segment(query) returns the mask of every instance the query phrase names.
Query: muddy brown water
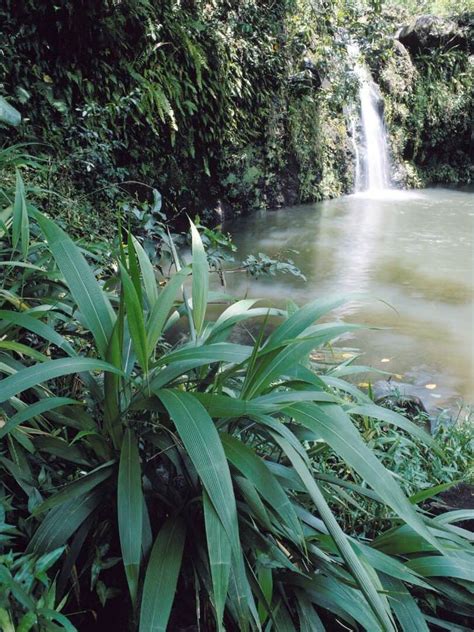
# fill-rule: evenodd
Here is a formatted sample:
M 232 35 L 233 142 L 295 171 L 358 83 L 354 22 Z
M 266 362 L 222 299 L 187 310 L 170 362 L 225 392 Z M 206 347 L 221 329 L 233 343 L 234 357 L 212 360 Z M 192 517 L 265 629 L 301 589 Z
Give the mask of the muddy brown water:
M 474 276 L 474 191 L 433 188 L 412 192 L 387 192 L 374 196 L 355 195 L 315 204 L 261 212 L 225 223 L 224 229 L 232 234 L 241 257 L 262 252 L 277 258 L 280 254 L 291 257 L 307 278 L 306 282 L 289 275 L 251 279 L 242 274 L 227 274 L 228 287 L 236 294 L 258 297 L 278 303 L 289 297 L 301 305 L 317 297 L 362 292 L 366 298 L 351 301 L 334 313 L 334 318 L 384 328 L 359 331 L 345 336 L 337 345 L 363 354 L 358 362 L 390 372 L 393 380 L 411 384 L 424 400 L 440 407 L 455 405 L 459 401 L 474 404 L 474 319 L 473 298 Z M 381 378 L 373 374 L 360 376 L 360 384 Z

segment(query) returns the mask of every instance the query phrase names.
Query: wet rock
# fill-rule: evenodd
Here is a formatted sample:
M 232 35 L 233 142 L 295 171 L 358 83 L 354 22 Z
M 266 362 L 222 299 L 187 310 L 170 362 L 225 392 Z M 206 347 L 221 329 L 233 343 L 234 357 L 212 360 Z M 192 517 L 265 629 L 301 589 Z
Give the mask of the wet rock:
M 429 402 L 423 401 L 418 388 L 410 384 L 382 380 L 377 382 L 373 386 L 373 393 L 376 403 L 391 408 L 397 408 L 402 409 L 407 417 L 412 419 L 422 414 L 429 416 Z
M 289 77 L 289 82 L 293 91 L 299 94 L 304 94 L 320 88 L 322 84 L 322 79 L 316 66 L 310 58 L 304 58 L 300 65 L 299 72 L 294 74 Z
M 467 28 L 451 20 L 431 15 L 424 15 L 416 18 L 408 25 L 401 28 L 397 35 L 398 40 L 412 53 L 418 53 L 427 52 L 433 49 L 440 48 L 448 49 L 455 48 L 467 50 L 469 45 Z
M 312 60 L 308 58 L 304 58 L 303 62 L 301 64 L 301 70 L 307 72 L 311 73 L 312 81 L 312 85 L 316 88 L 321 87 L 322 83 L 322 79 L 320 75 L 317 67 Z

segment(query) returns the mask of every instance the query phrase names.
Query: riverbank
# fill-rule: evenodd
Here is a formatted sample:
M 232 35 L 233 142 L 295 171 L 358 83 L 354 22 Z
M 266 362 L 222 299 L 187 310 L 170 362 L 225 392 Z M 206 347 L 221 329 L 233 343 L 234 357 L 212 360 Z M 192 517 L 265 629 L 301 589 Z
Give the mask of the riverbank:
M 472 175 L 469 166 L 470 136 L 469 113 L 472 109 L 472 17 L 456 17 L 450 39 L 432 35 L 452 23 L 444 19 L 412 30 L 419 38 L 397 36 L 397 32 L 414 20 L 408 11 L 345 3 L 277 2 L 267 6 L 255 1 L 234 4 L 182 3 L 173 10 L 166 4 L 96 3 L 85 13 L 70 2 L 60 10 L 47 2 L 24 11 L 19 3 L 9 0 L 1 11 L 2 53 L 0 60 L 0 81 L 9 103 L 23 115 L 18 128 L 2 131 L 6 143 L 33 143 L 28 149 L 45 168 L 36 172 L 38 190 L 55 190 L 55 205 L 45 193 L 45 204 L 77 234 L 109 235 L 116 231 L 117 213 L 137 227 L 136 219 L 145 201 L 152 202 L 154 188 L 161 193 L 161 212 L 179 228 L 186 226 L 186 214 L 210 224 L 219 223 L 222 210 L 228 217 L 262 208 L 274 208 L 336 197 L 354 190 L 355 157 L 349 112 L 357 111 L 358 89 L 347 47 L 350 38 L 356 38 L 383 96 L 393 164 L 393 181 L 402 186 L 421 187 L 433 182 L 468 182 Z

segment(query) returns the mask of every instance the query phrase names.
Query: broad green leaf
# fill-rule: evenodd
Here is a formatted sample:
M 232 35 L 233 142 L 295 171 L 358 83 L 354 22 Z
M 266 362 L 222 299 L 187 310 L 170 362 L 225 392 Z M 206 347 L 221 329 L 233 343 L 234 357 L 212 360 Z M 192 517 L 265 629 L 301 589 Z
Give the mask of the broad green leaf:
M 68 501 L 72 498 L 77 498 L 84 495 L 99 486 L 111 476 L 113 472 L 113 464 L 106 463 L 95 468 L 94 470 L 70 483 L 36 507 L 33 513 L 37 515 L 64 503 Z
M 358 406 L 350 408 L 347 412 L 351 415 L 356 415 L 365 416 L 380 420 L 394 425 L 404 430 L 409 434 L 416 437 L 429 446 L 439 454 L 444 455 L 438 443 L 425 431 L 420 427 L 406 418 L 402 415 L 396 412 L 374 404 L 370 405 Z
M 380 551 L 353 538 L 351 542 L 354 549 L 361 552 L 367 561 L 377 570 L 395 579 L 403 581 L 420 587 L 424 589 L 430 589 L 429 585 L 418 576 L 414 571 L 409 568 L 395 556 L 386 555 Z
M 200 235 L 195 225 L 191 221 L 192 247 L 192 310 L 194 323 L 197 334 L 201 334 L 204 323 L 208 300 L 209 282 L 209 270 L 207 258 Z
M 462 482 L 462 479 L 458 479 L 450 482 L 437 485 L 419 491 L 408 498 L 412 504 L 417 504 L 435 496 L 442 492 L 447 490 L 454 486 L 455 486 Z
M 73 356 L 77 354 L 65 338 L 56 332 L 52 327 L 25 313 L 8 310 L 0 310 L 0 320 L 12 323 L 14 325 L 25 329 L 34 333 L 48 341 L 54 344 L 59 348 L 65 351 L 68 355 Z
M 104 397 L 104 427 L 108 432 L 116 450 L 120 448 L 123 433 L 122 422 L 120 412 L 120 395 L 121 379 L 119 375 L 111 372 L 105 372 L 103 389 Z M 123 353 L 124 302 L 123 297 L 121 297 L 118 315 L 106 351 L 106 360 L 118 369 L 122 367 Z
M 12 126 L 18 126 L 20 123 L 22 118 L 20 112 L 5 100 L 4 96 L 0 96 L 0 122 L 5 123 Z
M 413 571 L 424 577 L 443 577 L 463 579 L 467 581 L 474 582 L 474 569 L 473 558 L 467 555 L 462 556 L 458 553 L 451 557 L 446 555 L 444 556 L 436 555 L 425 557 L 420 557 L 406 562 L 407 567 Z
M 474 509 L 462 509 L 458 510 L 442 513 L 434 518 L 434 522 L 441 524 L 449 524 L 455 522 L 470 520 L 474 520 Z
M 166 632 L 169 618 L 175 595 L 182 559 L 186 532 L 184 522 L 179 518 L 169 518 L 159 532 L 154 544 L 149 560 L 144 583 L 141 606 L 139 632 Z
M 0 428 L 0 439 L 1 439 L 20 424 L 33 418 L 60 407 L 71 405 L 77 405 L 81 403 L 70 398 L 60 397 L 52 397 L 42 399 L 32 404 L 28 405 L 28 407 L 18 412 L 10 418 L 4 426 Z
M 300 632 L 326 632 L 325 628 L 311 601 L 303 590 L 298 590 L 296 593 L 298 617 L 299 615 Z
M 91 358 L 77 357 L 75 358 L 63 358 L 55 360 L 51 360 L 25 368 L 6 378 L 0 384 L 0 404 L 12 397 L 28 389 L 55 378 L 84 371 L 93 371 L 97 370 L 108 371 L 114 373 L 121 374 L 120 370 L 110 364 L 97 359 Z
M 270 614 L 269 610 L 271 606 L 273 598 L 273 576 L 272 569 L 261 565 L 258 570 L 258 581 L 263 597 L 259 600 L 258 611 L 260 622 L 263 624 L 267 619 Z
M 68 235 L 51 220 L 37 212 L 35 216 L 48 242 L 49 246 L 58 266 L 64 277 L 71 293 L 78 306 L 85 323 L 90 330 L 95 340 L 99 354 L 104 358 L 115 319 L 115 315 L 108 299 L 101 288 L 83 255 Z
M 260 354 L 253 369 L 250 373 L 242 396 L 250 399 L 260 394 L 274 381 L 282 376 L 286 376 L 289 369 L 300 362 L 310 351 L 344 333 L 361 326 L 355 325 L 331 323 L 312 327 L 299 338 L 295 338 L 280 350 L 278 347 L 269 353 Z
M 273 432 L 272 437 L 280 446 L 298 473 L 322 519 L 333 538 L 343 558 L 381 625 L 382 629 L 395 632 L 396 628 L 384 601 L 378 593 L 377 589 L 363 564 L 355 553 L 347 537 L 338 524 L 323 495 L 306 465 L 294 448 L 284 439 Z
M 265 307 L 249 309 L 256 301 L 255 299 L 247 299 L 236 302 L 228 308 L 222 313 L 214 324 L 210 326 L 210 332 L 208 336 L 208 341 L 221 341 L 225 339 L 235 325 L 242 321 L 261 317 L 268 318 L 269 316 L 283 318 L 286 314 L 283 310 Z
M 266 466 L 262 458 L 256 455 L 254 451 L 239 440 L 224 433 L 220 434 L 227 458 L 240 472 L 250 480 L 270 507 L 280 516 L 289 529 L 290 533 L 293 533 L 296 540 L 302 541 L 303 534 L 300 522 L 287 494 Z
M 19 244 L 20 250 L 24 259 L 27 255 L 29 246 L 29 222 L 24 184 L 18 169 L 16 172 L 16 186 L 12 222 L 12 241 L 13 247 L 15 250 Z
M 190 273 L 190 268 L 186 267 L 173 275 L 166 285 L 161 291 L 157 299 L 152 306 L 150 314 L 146 324 L 147 338 L 147 345 L 148 353 L 150 356 L 157 344 L 174 303 L 178 292 L 182 286 L 186 278 Z
M 150 310 L 158 298 L 158 294 L 157 283 L 153 266 L 148 256 L 143 248 L 136 238 L 131 234 L 131 239 L 138 259 L 141 271 L 145 293 Z
M 328 299 L 317 299 L 309 303 L 295 312 L 270 335 L 262 351 L 265 354 L 279 347 L 296 338 L 316 321 L 326 314 L 347 301 L 347 296 L 345 297 L 332 297 Z
M 165 364 L 170 365 L 176 362 L 181 362 L 202 359 L 207 363 L 222 362 L 239 364 L 246 361 L 250 356 L 252 349 L 251 347 L 232 343 L 228 343 L 222 342 L 199 346 L 188 346 L 165 355 L 159 360 L 159 365 Z
M 271 532 L 273 531 L 270 515 L 261 498 L 256 488 L 248 478 L 241 476 L 234 476 L 234 483 L 238 486 L 249 511 L 251 512 L 253 521 L 260 522 L 264 530 Z
M 48 512 L 28 544 L 27 553 L 43 554 L 64 545 L 80 526 L 99 505 L 103 497 L 95 490 L 78 498 L 73 498 Z
M 318 405 L 310 403 L 299 403 L 284 411 L 303 425 L 314 432 L 316 437 L 322 439 L 342 458 L 359 473 L 362 477 L 387 504 L 417 532 L 436 548 L 440 548 L 440 544 L 432 535 L 389 471 L 381 464 L 370 449 L 366 446 L 357 430 L 350 419 L 340 407 L 331 404 L 325 405 Z
M 231 546 L 228 537 L 218 516 L 206 492 L 203 490 L 203 501 L 207 543 L 212 582 L 217 625 L 219 631 L 224 630 L 223 623 L 223 617 L 228 588 L 231 563 Z
M 229 581 L 229 596 L 227 604 L 229 608 L 233 613 L 239 624 L 239 632 L 247 631 L 251 626 L 252 619 L 255 624 L 255 628 L 260 631 L 260 623 L 257 609 L 251 588 L 247 576 L 243 554 L 240 549 L 238 552 L 232 552 L 232 560 Z
M 0 340 L 0 350 L 3 349 L 17 353 L 21 356 L 25 356 L 30 357 L 39 362 L 44 362 L 48 360 L 48 357 L 36 350 L 21 343 L 15 341 L 9 340 Z
M 272 406 L 269 411 L 267 407 L 257 404 L 253 400 L 248 401 L 213 393 L 196 393 L 195 396 L 203 405 L 206 409 L 211 417 L 219 417 L 228 418 L 245 416 L 255 414 L 262 414 L 266 412 L 272 412 Z
M 64 632 L 78 632 L 78 631 L 63 614 L 51 608 L 44 608 L 39 607 L 37 611 L 42 618 L 50 621 L 54 621 L 61 625 L 61 630 L 64 630 Z M 54 630 L 51 625 L 49 628 Z
M 142 479 L 140 459 L 136 437 L 131 429 L 127 429 L 124 435 L 122 444 L 119 467 L 117 493 L 117 501 L 118 523 L 123 562 L 124 564 L 132 603 L 135 604 L 138 589 L 142 542 L 143 510 L 143 498 L 141 478 Z
M 143 306 L 143 299 L 141 277 L 140 273 L 140 269 L 138 259 L 135 249 L 134 244 L 131 233 L 129 233 L 128 236 L 127 250 L 128 254 L 128 268 L 124 265 L 133 283 L 138 300 L 140 306 Z
M 142 306 L 133 282 L 128 273 L 122 265 L 120 264 L 121 278 L 127 314 L 128 324 L 133 345 L 133 347 L 139 363 L 145 374 L 148 372 L 148 354 L 146 332 Z
M 389 590 L 389 600 L 396 617 L 399 622 L 403 632 L 430 632 L 425 619 L 415 600 L 405 587 L 402 581 L 388 576 L 382 576 L 382 583 L 385 589 Z
M 161 399 L 176 427 L 177 431 L 205 489 L 213 506 L 223 525 L 232 547 L 235 552 L 240 551 L 236 506 L 230 471 L 220 437 L 211 418 L 200 402 L 190 394 L 173 390 L 158 390 L 154 393 Z
M 446 630 L 449 632 L 472 632 L 472 628 L 468 628 L 459 624 L 455 624 L 451 621 L 447 621 L 439 619 L 440 618 L 425 615 L 425 620 L 429 623 L 431 623 L 438 627 Z
M 196 393 L 195 395 L 206 408 L 212 417 L 234 417 L 259 415 L 263 415 L 278 412 L 284 412 L 286 406 L 290 406 L 299 401 L 312 401 L 335 402 L 337 401 L 333 395 L 324 392 L 306 391 L 294 391 L 292 392 L 277 392 L 250 400 L 246 400 L 213 393 Z
M 394 624 L 390 627 L 380 625 L 369 606 L 366 600 L 359 590 L 354 589 L 339 579 L 328 575 L 316 574 L 310 581 L 304 582 L 305 581 L 297 582 L 303 584 L 307 595 L 310 601 L 327 610 L 335 614 L 347 622 L 351 630 L 359 629 L 356 622 L 359 622 L 363 630 L 374 632 L 380 630 L 387 632 L 387 630 L 395 630 Z

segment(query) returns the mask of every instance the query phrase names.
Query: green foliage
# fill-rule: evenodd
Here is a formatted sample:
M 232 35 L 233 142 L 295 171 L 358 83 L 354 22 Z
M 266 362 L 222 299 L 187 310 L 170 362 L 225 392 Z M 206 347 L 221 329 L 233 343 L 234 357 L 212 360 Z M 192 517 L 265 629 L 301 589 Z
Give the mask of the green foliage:
M 372 23 L 364 28 L 366 58 L 381 89 L 384 100 L 384 113 L 390 137 L 392 156 L 399 169 L 396 179 L 400 184 L 417 187 L 439 182 L 457 184 L 469 183 L 472 178 L 470 154 L 471 148 L 471 115 L 474 91 L 472 61 L 468 51 L 457 47 L 438 46 L 422 51 L 409 51 L 393 39 L 393 33 L 403 24 L 410 24 L 410 13 L 402 14 L 389 3 L 387 9 Z M 469 14 L 459 15 L 455 20 L 460 30 L 465 29 L 469 38 Z
M 399 428 L 392 428 L 383 420 L 360 415 L 356 420 L 358 428 L 370 447 L 386 467 L 393 472 L 406 494 L 421 501 L 424 495 L 428 499 L 460 483 L 473 484 L 474 478 L 473 462 L 474 456 L 474 429 L 469 415 L 456 421 L 442 417 L 433 434 L 436 444 L 435 449 L 413 433 Z M 361 499 L 351 491 L 349 485 L 345 495 L 334 494 L 331 505 L 336 510 L 346 529 L 360 536 L 373 537 L 387 525 L 393 517 L 393 513 L 385 506 L 369 498 Z M 362 484 L 362 480 L 326 447 L 322 446 L 314 451 L 314 467 L 330 475 L 342 476 L 350 483 Z M 421 429 L 429 424 L 429 417 L 424 413 L 420 413 L 413 420 Z M 405 410 L 395 407 L 397 414 L 403 414 Z
M 274 276 L 278 274 L 290 274 L 300 278 L 305 281 L 307 279 L 295 265 L 291 259 L 282 260 L 280 259 L 274 259 L 262 253 L 258 253 L 258 256 L 250 255 L 242 262 L 242 268 L 252 276 L 257 278 L 263 275 L 270 275 Z
M 58 604 L 56 583 L 52 581 L 48 572 L 58 561 L 64 552 L 64 546 L 39 556 L 9 552 L 0 555 L 0 627 L 3 632 L 29 632 L 33 630 L 41 632 L 52 632 L 57 631 L 74 632 L 77 630 L 64 615 L 60 612 L 65 603 Z M 16 535 L 16 529 L 9 525 L 0 524 L 0 532 Z M 5 517 L 5 508 L 1 507 L 0 511 Z
M 57 601 L 81 630 L 71 589 L 83 609 L 119 603 L 130 604 L 120 625 L 134 629 L 174 629 L 199 622 L 203 629 L 298 629 L 321 618 L 329 630 L 339 619 L 356 629 L 397 630 L 396 619 L 407 632 L 415 620 L 419 630 L 434 618 L 467 622 L 472 613 L 466 596 L 473 583 L 469 534 L 450 523 L 458 517 L 432 518 L 407 499 L 393 474 L 384 467 L 359 421 L 361 405 L 367 414 L 438 450 L 432 439 L 406 418 L 372 404 L 366 395 L 337 377 L 337 371 L 311 371 L 307 354 L 350 329 L 350 324 L 320 322 L 342 299 L 316 301 L 300 309 L 278 310 L 254 307 L 255 301 L 243 300 L 221 306 L 219 318 L 210 320 L 209 268 L 199 230 L 192 224 L 192 262 L 186 267 L 170 241 L 175 270 L 169 278 L 160 277 L 136 238 L 121 244 L 108 271 L 93 265 L 93 259 L 51 220 L 27 204 L 30 241 L 23 257 L 12 251 L 13 219 L 6 219 L 2 240 L 15 270 L 5 278 L 1 299 L 0 398 L 2 413 L 0 464 L 4 494 L 11 498 L 6 509 L 7 528 L 0 547 L 25 556 L 23 538 L 28 538 L 27 560 L 55 556 L 48 577 L 58 576 L 46 615 L 65 627 Z M 374 539 L 355 537 L 341 528 L 341 518 L 329 508 L 336 494 L 346 498 L 348 487 L 358 498 L 375 500 L 390 512 L 387 529 Z M 227 342 L 236 324 L 260 318 L 263 331 L 253 347 Z M 329 475 L 314 457 L 322 448 L 331 452 L 344 469 Z M 268 317 L 278 324 L 266 339 L 263 329 Z M 181 337 L 162 339 L 180 321 Z M 392 435 L 380 427 L 380 437 Z
M 52 181 L 62 198 L 61 204 L 49 204 L 50 211 L 64 218 L 80 232 L 109 233 L 115 227 L 114 207 L 130 194 L 144 202 L 153 187 L 163 193 L 166 217 L 179 217 L 184 207 L 190 216 L 200 215 L 205 223 L 214 221 L 213 210 L 221 198 L 237 211 L 332 196 L 349 188 L 345 166 L 340 147 L 346 137 L 333 138 L 332 121 L 335 116 L 338 130 L 343 119 L 341 102 L 333 98 L 340 82 L 334 79 L 342 49 L 333 45 L 334 29 L 348 17 L 344 8 L 335 13 L 330 5 L 295 0 L 195 3 L 126 0 L 117 4 L 111 0 L 66 2 L 59 7 L 50 0 L 42 3 L 6 1 L 0 10 L 2 43 L 0 63 L 0 85 L 24 117 L 19 129 L 10 133 L 9 141 L 40 139 L 45 144 L 37 149 L 48 158 L 48 167 L 38 175 L 38 187 L 49 189 Z M 332 78 L 321 95 L 318 86 L 323 76 Z M 314 65 L 314 72 L 302 69 L 308 58 Z M 325 148 L 328 129 L 331 137 L 330 147 Z

